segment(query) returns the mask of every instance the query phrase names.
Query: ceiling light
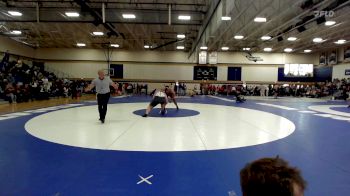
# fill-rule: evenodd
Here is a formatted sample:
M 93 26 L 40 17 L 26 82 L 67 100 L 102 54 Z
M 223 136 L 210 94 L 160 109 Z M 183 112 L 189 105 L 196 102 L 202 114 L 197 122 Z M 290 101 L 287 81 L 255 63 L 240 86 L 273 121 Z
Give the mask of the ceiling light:
M 223 16 L 222 15 L 221 20 L 226 21 L 232 20 L 231 19 L 231 17 L 229 16 Z
M 325 26 L 331 26 L 337 23 L 334 21 L 326 21 L 325 24 Z
M 285 47 L 284 52 L 292 52 L 294 50 L 290 48 L 286 48 Z
M 206 46 L 201 46 L 200 49 L 203 50 L 207 50 L 209 48 Z
M 13 16 L 22 16 L 22 13 L 17 11 L 8 11 L 9 14 Z
M 77 43 L 76 45 L 79 47 L 85 47 L 87 45 L 84 43 Z
M 266 22 L 268 20 L 266 18 L 262 17 L 256 17 L 254 20 L 254 22 L 261 22 L 259 23 L 263 22 Z
M 186 47 L 182 46 L 177 46 L 176 48 L 180 50 L 182 50 Z
M 191 18 L 191 16 L 187 15 L 179 15 L 178 18 L 180 20 L 190 20 Z
M 315 38 L 314 37 L 313 42 L 318 43 L 323 42 L 321 41 L 325 41 L 321 38 Z
M 272 51 L 272 48 L 264 48 L 263 50 L 266 52 L 268 52 Z
M 250 51 L 250 48 L 243 48 L 243 51 Z
M 10 32 L 11 34 L 18 35 L 22 34 L 22 32 L 18 30 L 14 30 Z
M 234 38 L 237 39 L 243 39 L 245 37 L 241 35 L 235 35 Z
M 298 39 L 295 37 L 290 37 L 286 39 L 289 41 L 294 41 Z
M 144 45 L 144 49 L 145 48 L 147 49 L 151 47 L 148 45 Z
M 186 37 L 185 34 L 179 34 L 178 33 L 177 38 L 182 39 L 184 39 Z
M 309 53 L 313 50 L 307 49 L 305 49 L 304 51 L 305 53 Z
M 270 40 L 271 38 L 271 36 L 262 36 L 261 39 L 264 40 Z
M 133 14 L 122 14 L 122 17 L 125 19 L 134 19 L 137 17 Z
M 347 41 L 343 39 L 342 39 L 340 40 L 339 40 L 333 43 L 339 44 L 343 44 Z
M 222 47 L 221 50 L 225 51 L 229 50 L 229 47 Z
M 69 17 L 78 17 L 81 15 L 77 12 L 65 12 L 65 15 Z
M 93 32 L 92 34 L 96 36 L 101 36 L 105 34 L 102 32 Z
M 119 44 L 110 44 L 111 47 L 119 48 Z

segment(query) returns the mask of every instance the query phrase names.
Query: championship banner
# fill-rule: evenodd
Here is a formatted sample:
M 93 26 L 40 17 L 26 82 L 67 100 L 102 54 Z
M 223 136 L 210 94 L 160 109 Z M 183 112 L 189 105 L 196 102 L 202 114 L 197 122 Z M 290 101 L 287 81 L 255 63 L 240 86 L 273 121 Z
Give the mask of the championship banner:
M 333 65 L 337 64 L 337 50 L 332 50 L 329 54 L 328 59 L 328 63 L 329 65 Z
M 350 62 L 350 46 L 344 49 L 344 61 L 346 62 Z
M 325 52 L 323 52 L 320 54 L 319 61 L 319 65 L 327 65 L 327 57 Z

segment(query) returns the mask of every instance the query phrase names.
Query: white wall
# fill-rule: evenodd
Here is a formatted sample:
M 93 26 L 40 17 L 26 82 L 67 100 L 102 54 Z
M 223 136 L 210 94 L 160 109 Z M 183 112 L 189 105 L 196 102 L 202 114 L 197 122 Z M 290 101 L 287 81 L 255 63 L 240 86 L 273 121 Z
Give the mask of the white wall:
M 193 80 L 193 67 L 196 64 L 174 64 L 170 65 L 168 64 L 136 63 L 124 63 L 124 79 L 134 79 L 157 80 Z M 64 77 L 81 78 L 92 78 L 96 77 L 98 69 L 106 69 L 106 62 L 79 62 L 73 61 L 69 62 L 63 61 L 55 61 L 53 62 L 47 62 L 45 65 L 49 71 L 52 71 L 59 74 L 65 73 Z M 268 65 L 246 65 L 242 67 L 242 81 L 258 81 L 273 82 L 277 81 L 278 73 L 278 66 Z M 226 81 L 227 79 L 228 65 L 218 66 L 217 81 Z
M 132 63 L 124 63 L 123 70 L 124 68 L 124 79 L 139 79 L 162 80 L 193 80 L 193 68 L 194 64 L 176 64 L 168 65 L 170 64 Z M 98 62 L 88 61 L 84 62 L 78 61 L 53 61 L 49 62 L 46 62 L 45 66 L 46 66 L 48 70 L 57 73 L 65 73 L 66 77 L 79 78 L 93 78 L 97 76 L 97 72 L 99 69 L 103 69 L 107 68 L 106 62 Z
M 251 81 L 272 82 L 276 82 L 278 79 L 278 66 L 255 66 L 251 65 L 253 66 L 243 66 L 242 69 L 242 81 L 248 82 Z
M 142 79 L 165 80 L 193 80 L 193 65 L 176 64 L 172 65 L 158 64 L 157 65 L 151 64 L 132 64 L 126 63 L 128 64 L 124 64 L 124 78 L 127 79 Z
M 337 79 L 350 78 L 350 77 L 348 74 L 346 77 L 345 72 L 346 69 L 350 69 L 350 63 L 347 64 L 342 64 L 333 66 L 332 77 L 332 79 Z
M 98 70 L 103 69 L 105 69 L 107 66 L 105 62 L 81 61 L 51 61 L 45 63 L 45 66 L 47 70 L 53 72 L 59 76 L 60 77 L 81 78 L 95 78 L 97 75 Z M 60 75 L 64 73 L 64 76 Z
M 193 68 L 196 64 L 196 58 L 187 59 L 188 53 L 180 51 L 165 52 L 157 51 L 134 51 L 114 50 L 112 57 L 112 63 L 117 63 L 124 64 L 124 79 L 143 79 L 166 80 L 193 80 Z M 242 79 L 246 81 L 276 81 L 278 76 L 277 70 L 277 66 L 287 63 L 308 63 L 317 64 L 318 60 L 318 55 L 308 54 L 267 53 L 257 53 L 252 55 L 259 56 L 265 60 L 263 61 L 254 63 L 246 59 L 245 53 L 237 52 L 218 52 L 218 81 L 227 81 L 227 65 L 239 66 L 243 66 L 242 73 Z M 64 72 L 73 77 L 80 78 L 88 78 L 95 77 L 97 70 L 102 68 L 106 68 L 106 59 L 104 50 L 92 49 L 71 49 L 37 49 L 35 57 L 44 60 L 49 68 Z M 252 66 L 250 69 L 245 66 Z
M 221 63 L 233 64 L 242 65 L 246 64 L 259 65 L 280 65 L 288 63 L 313 64 L 319 64 L 318 54 L 302 54 L 282 53 L 253 53 L 253 56 L 260 57 L 264 60 L 262 61 L 258 61 L 256 62 L 250 61 L 245 57 L 247 53 L 237 52 L 219 52 L 218 55 L 218 62 Z
M 217 80 L 220 81 L 227 81 L 228 73 L 228 66 L 218 66 L 217 73 Z

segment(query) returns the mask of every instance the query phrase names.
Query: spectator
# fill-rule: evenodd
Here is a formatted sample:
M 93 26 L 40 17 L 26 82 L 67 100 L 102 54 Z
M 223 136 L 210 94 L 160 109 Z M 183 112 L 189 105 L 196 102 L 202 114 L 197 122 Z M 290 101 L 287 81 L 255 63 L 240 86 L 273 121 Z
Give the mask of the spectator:
M 78 86 L 76 81 L 73 81 L 70 86 L 71 91 L 71 95 L 72 99 L 77 99 L 78 97 Z
M 7 77 L 7 81 L 12 84 L 15 83 L 15 79 L 10 72 Z
M 240 172 L 240 179 L 243 196 L 303 196 L 303 193 L 306 187 L 306 181 L 302 178 L 301 173 L 297 168 L 289 166 L 289 164 L 284 160 L 277 157 L 275 158 L 263 158 L 252 162 L 247 164 Z
M 6 86 L 5 90 L 5 94 L 7 99 L 9 102 L 10 103 L 16 103 L 16 90 L 12 84 L 10 83 L 9 82 Z

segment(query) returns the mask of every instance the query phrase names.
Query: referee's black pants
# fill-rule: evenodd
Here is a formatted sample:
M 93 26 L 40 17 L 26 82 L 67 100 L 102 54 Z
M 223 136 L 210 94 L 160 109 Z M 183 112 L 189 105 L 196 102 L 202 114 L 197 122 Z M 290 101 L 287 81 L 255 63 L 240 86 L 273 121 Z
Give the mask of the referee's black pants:
M 100 118 L 100 120 L 104 120 L 107 112 L 107 105 L 110 97 L 110 93 L 105 93 L 107 94 L 97 94 L 97 99 L 98 107 Z

